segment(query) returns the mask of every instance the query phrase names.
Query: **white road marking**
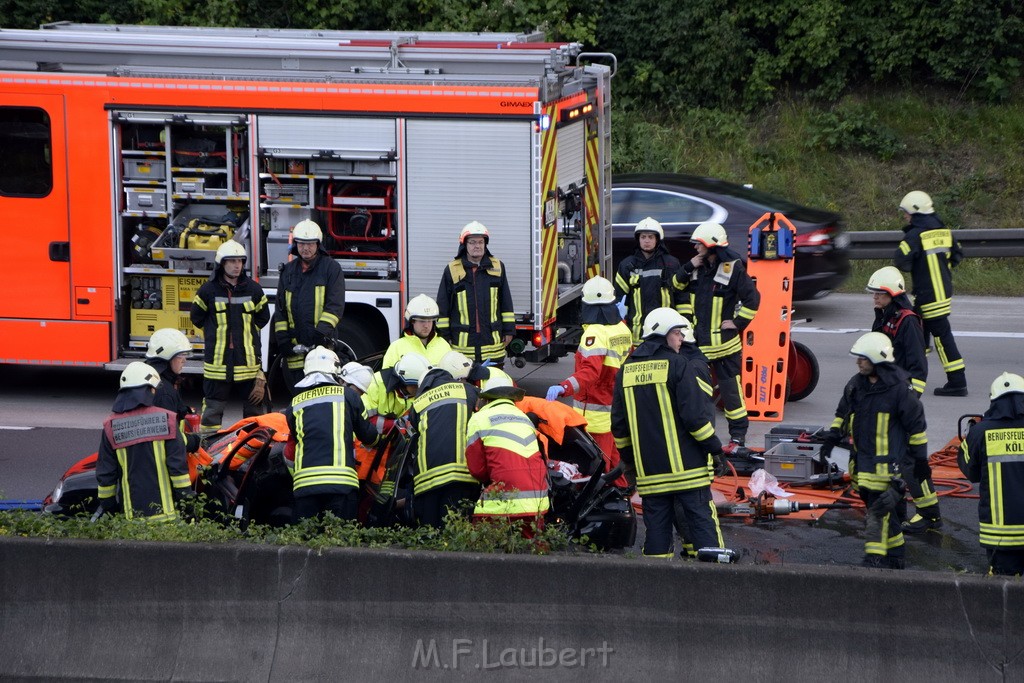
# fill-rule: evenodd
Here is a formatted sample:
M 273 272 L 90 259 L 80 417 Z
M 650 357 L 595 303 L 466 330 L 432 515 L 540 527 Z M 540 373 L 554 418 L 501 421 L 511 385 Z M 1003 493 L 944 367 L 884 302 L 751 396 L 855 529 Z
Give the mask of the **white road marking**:
M 1024 339 L 1024 333 L 972 331 L 954 330 L 954 337 L 975 338 L 993 338 L 1016 339 Z M 821 334 L 836 334 L 865 333 L 870 331 L 869 329 L 855 328 L 826 329 L 814 327 L 796 326 L 792 328 L 795 333 L 803 332 Z
M 35 427 L 23 426 L 6 426 L 0 425 L 0 430 L 8 430 L 25 431 L 35 429 Z

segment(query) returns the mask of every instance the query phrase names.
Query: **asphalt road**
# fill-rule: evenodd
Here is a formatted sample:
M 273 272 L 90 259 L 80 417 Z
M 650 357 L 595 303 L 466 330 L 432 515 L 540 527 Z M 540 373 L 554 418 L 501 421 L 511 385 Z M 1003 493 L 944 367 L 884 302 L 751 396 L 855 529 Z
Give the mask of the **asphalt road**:
M 0 366 L 0 499 L 40 499 L 50 491 L 66 467 L 97 448 L 100 426 L 116 393 L 116 374 L 97 370 Z M 955 435 L 958 417 L 985 411 L 990 383 L 1002 371 L 1024 372 L 1024 327 L 1021 300 L 1009 298 L 956 297 L 951 324 L 966 361 L 970 395 L 964 398 L 936 397 L 930 391 L 945 380 L 936 354 L 930 354 L 929 390 L 923 399 L 928 421 L 929 451 L 936 451 Z M 794 317 L 811 319 L 796 326 L 793 337 L 810 347 L 818 359 L 821 375 L 817 389 L 803 401 L 786 404 L 783 425 L 822 425 L 830 422 L 843 385 L 857 370 L 848 351 L 854 340 L 867 329 L 872 318 L 870 295 L 844 294 L 798 304 Z M 863 543 L 857 536 L 864 519 L 857 511 L 831 511 L 814 525 L 782 519 L 775 522 L 754 524 L 729 518 L 723 524 L 728 544 L 738 548 L 747 561 L 771 563 L 795 562 L 857 564 Z M 909 565 L 921 568 L 982 571 L 985 558 L 976 541 L 976 500 L 942 498 L 945 526 L 942 533 L 928 533 L 925 539 L 912 538 L 908 544 Z M 530 394 L 543 396 L 548 386 L 565 378 L 573 368 L 568 357 L 556 363 L 528 364 L 521 369 L 509 366 L 510 373 Z M 753 422 L 747 439 L 750 445 L 762 444 L 765 433 L 780 423 Z M 197 383 L 184 391 L 187 400 L 198 407 L 202 398 Z M 225 421 L 239 417 L 238 410 L 229 410 Z M 716 425 L 724 435 L 724 417 Z

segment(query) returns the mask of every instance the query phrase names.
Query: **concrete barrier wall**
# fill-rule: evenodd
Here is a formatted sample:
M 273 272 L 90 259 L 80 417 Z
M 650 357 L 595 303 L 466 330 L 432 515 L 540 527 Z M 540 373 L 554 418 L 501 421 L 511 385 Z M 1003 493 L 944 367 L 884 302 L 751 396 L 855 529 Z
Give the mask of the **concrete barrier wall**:
M 804 566 L 732 566 L 603 557 L 532 557 L 347 549 L 324 551 L 239 545 L 215 546 L 0 538 L 0 678 L 226 681 L 381 680 L 475 678 L 482 674 L 508 679 L 621 680 L 638 675 L 678 680 L 945 680 L 1021 680 L 1024 676 L 1024 582 L 964 575 Z

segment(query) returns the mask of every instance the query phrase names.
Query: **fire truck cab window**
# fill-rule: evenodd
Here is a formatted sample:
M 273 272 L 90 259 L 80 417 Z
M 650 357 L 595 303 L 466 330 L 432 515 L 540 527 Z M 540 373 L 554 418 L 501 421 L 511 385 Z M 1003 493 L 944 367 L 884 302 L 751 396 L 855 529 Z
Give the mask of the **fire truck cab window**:
M 43 197 L 50 193 L 53 185 L 52 164 L 52 147 L 50 118 L 44 110 L 36 108 L 0 107 L 0 196 Z

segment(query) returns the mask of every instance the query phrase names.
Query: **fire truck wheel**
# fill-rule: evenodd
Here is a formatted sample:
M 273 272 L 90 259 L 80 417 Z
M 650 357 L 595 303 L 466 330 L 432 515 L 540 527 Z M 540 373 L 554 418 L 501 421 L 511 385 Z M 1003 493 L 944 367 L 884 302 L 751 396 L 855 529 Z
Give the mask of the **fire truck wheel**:
M 355 355 L 357 360 L 366 358 L 372 354 L 381 352 L 383 350 L 375 347 L 373 337 L 370 332 L 364 327 L 357 325 L 347 318 L 343 318 L 337 328 L 337 333 L 338 339 L 346 343 Z

